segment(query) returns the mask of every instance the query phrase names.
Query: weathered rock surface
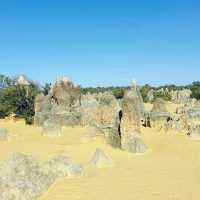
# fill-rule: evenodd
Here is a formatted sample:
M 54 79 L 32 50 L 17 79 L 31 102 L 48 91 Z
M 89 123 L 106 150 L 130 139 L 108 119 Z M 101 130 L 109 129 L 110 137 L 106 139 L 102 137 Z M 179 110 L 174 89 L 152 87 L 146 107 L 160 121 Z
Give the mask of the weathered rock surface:
M 13 192 L 13 198 L 14 200 L 18 197 L 22 197 L 26 200 L 31 200 L 35 199 L 48 189 L 48 188 L 54 181 L 54 177 L 51 177 L 51 176 L 41 172 L 40 169 L 38 162 L 34 160 L 30 157 L 22 154 L 16 153 L 6 162 L 1 166 L 0 173 L 0 187 L 3 193 L 0 194 L 1 195 L 2 195 L 0 199 L 4 200 L 8 200 L 4 198 L 6 198 L 5 191 L 8 192 L 9 190 L 14 191 L 17 193 L 15 195 Z
M 62 156 L 46 162 L 40 162 L 36 160 L 29 156 L 19 153 L 14 153 L 11 158 L 6 161 L 0 165 L 0 200 L 35 200 L 50 187 L 58 177 L 75 176 L 80 176 L 82 173 L 82 167 L 72 162 L 68 159 Z
M 83 95 L 83 96 L 81 100 L 81 119 L 82 125 L 92 125 L 100 127 L 112 127 L 112 126 L 115 121 L 115 119 L 118 114 L 120 110 L 119 102 L 117 100 L 111 93 L 107 92 L 103 93 L 93 94 L 89 94 Z
M 98 95 L 94 94 L 85 94 L 87 95 L 83 95 L 81 99 L 81 106 L 80 110 L 81 114 L 81 125 L 86 126 L 94 126 L 96 122 L 96 116 L 98 111 L 99 105 L 99 103 L 96 97 Z
M 168 113 L 165 105 L 165 101 L 162 99 L 158 98 L 156 99 L 155 99 L 153 103 L 153 107 L 150 113 L 149 112 L 151 123 L 151 127 L 162 129 L 165 126 L 166 122 L 170 120 L 171 118 L 171 117 L 170 113 Z
M 133 152 L 135 153 L 140 151 L 140 148 L 142 152 L 147 148 L 142 148 L 142 146 L 144 147 L 142 144 L 140 137 L 141 127 L 141 118 L 143 114 L 142 112 L 141 105 L 141 100 L 138 94 L 138 91 L 136 87 L 132 87 L 130 90 L 126 91 L 122 102 L 122 117 L 120 126 L 121 138 L 121 148 L 126 151 Z M 140 141 L 141 142 L 141 146 L 140 143 Z
M 75 105 L 80 104 L 81 93 L 80 92 L 80 87 L 75 85 L 74 84 L 74 83 L 69 80 L 65 78 L 63 78 L 58 80 L 57 80 L 55 84 L 50 92 L 50 96 L 55 100 L 58 105 L 60 105 L 64 106 L 68 109 L 72 108 Z
M 81 112 L 81 123 L 82 125 L 93 126 L 97 128 L 102 131 L 102 132 L 105 136 L 108 143 L 115 147 L 120 147 L 121 145 L 119 131 L 120 118 L 119 114 L 120 110 L 119 102 L 117 100 L 113 95 L 108 92 L 104 92 L 106 93 L 101 93 L 90 95 L 92 94 L 87 94 L 82 97 L 80 110 Z
M 70 126 L 79 125 L 80 123 L 80 110 L 79 112 L 80 105 L 80 101 L 81 95 L 79 86 L 75 86 L 72 82 L 66 79 L 61 79 L 55 82 L 55 84 L 47 96 L 42 95 L 38 95 L 35 102 L 35 124 L 40 126 L 44 126 L 44 130 L 48 129 L 48 124 L 50 130 L 54 128 L 65 126 Z
M 164 125 L 164 129 L 166 132 L 171 131 L 181 132 L 185 132 L 187 129 L 188 128 L 187 121 L 184 116 L 175 115 L 171 117 L 170 118 L 170 119 L 166 121 Z
M 174 103 L 186 103 L 190 101 L 191 100 L 190 96 L 191 98 L 192 91 L 188 89 L 185 89 L 181 90 L 174 90 L 170 91 L 171 98 Z

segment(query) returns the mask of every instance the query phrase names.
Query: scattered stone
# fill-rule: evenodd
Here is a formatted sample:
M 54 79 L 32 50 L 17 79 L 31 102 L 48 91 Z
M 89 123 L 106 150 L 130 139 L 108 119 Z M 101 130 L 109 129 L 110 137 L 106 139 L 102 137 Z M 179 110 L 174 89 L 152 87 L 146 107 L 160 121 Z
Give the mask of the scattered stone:
M 113 163 L 111 159 L 106 155 L 105 154 L 102 149 L 97 148 L 95 154 L 93 156 L 92 161 L 91 159 L 90 163 L 100 168 L 103 167 L 109 166 L 113 165 Z

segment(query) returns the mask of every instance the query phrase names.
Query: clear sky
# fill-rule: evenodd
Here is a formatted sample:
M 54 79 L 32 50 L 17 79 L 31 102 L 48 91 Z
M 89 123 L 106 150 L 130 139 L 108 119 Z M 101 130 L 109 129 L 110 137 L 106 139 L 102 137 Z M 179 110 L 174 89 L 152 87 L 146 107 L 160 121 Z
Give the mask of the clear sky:
M 0 73 L 10 75 L 25 74 L 31 78 L 41 83 L 54 81 L 58 77 L 62 75 L 68 77 L 83 86 L 129 85 L 132 79 L 136 79 L 140 84 L 149 83 L 155 85 L 170 83 L 181 84 L 186 84 L 196 80 L 200 80 L 200 0 L 14 0 L 0 0 Z

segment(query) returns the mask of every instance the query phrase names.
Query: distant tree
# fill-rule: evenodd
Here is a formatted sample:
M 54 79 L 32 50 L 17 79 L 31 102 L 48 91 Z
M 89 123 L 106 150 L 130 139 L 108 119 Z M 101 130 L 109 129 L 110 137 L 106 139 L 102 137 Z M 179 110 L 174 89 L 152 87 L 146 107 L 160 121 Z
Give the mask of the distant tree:
M 51 89 L 51 83 L 45 83 L 45 84 L 42 91 L 45 96 L 48 95 L 48 94 Z
M 192 93 L 191 97 L 194 98 L 198 99 L 199 101 L 200 97 L 200 82 L 198 81 L 194 82 L 190 85 L 186 87 L 192 91 Z
M 125 88 L 124 88 L 116 87 L 118 88 L 113 88 L 112 91 L 113 95 L 118 99 L 119 99 L 123 98 L 125 90 Z
M 147 96 L 148 92 L 153 88 L 149 85 L 147 84 L 143 86 L 142 86 L 140 90 L 142 97 L 144 102 L 147 102 L 148 101 Z
M 90 93 L 92 94 L 97 93 L 110 92 L 118 99 L 123 98 L 124 92 L 127 88 L 128 90 L 128 87 L 95 87 L 97 88 L 91 87 L 87 87 L 89 88 L 81 88 L 82 95 L 83 94 Z
M 7 76 L 0 74 L 0 89 L 2 89 L 8 87 L 9 87 L 15 84 L 15 81 Z
M 154 99 L 159 98 L 160 98 L 166 101 L 170 101 L 171 99 L 171 95 L 168 93 L 159 92 L 155 92 L 154 95 Z
M 16 85 L 2 89 L 0 91 L 0 117 L 3 118 L 10 115 L 12 113 L 13 113 L 18 117 L 23 118 L 27 121 L 25 122 L 29 123 L 29 124 L 33 122 L 34 114 L 34 103 L 36 95 L 40 92 L 39 88 L 37 85 L 31 84 L 29 87 L 29 91 L 27 95 L 27 88 L 26 88 L 23 86 L 18 86 Z

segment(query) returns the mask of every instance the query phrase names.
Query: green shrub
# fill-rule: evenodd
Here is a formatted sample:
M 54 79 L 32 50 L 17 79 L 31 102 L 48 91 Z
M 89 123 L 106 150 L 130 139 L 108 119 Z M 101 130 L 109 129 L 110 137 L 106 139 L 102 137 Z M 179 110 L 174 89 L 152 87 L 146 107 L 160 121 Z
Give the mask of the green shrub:
M 51 84 L 49 83 L 45 83 L 44 87 L 42 89 L 44 90 L 42 91 L 45 96 L 48 95 L 48 94 L 51 89 Z
M 142 86 L 140 90 L 142 97 L 144 102 L 147 102 L 148 101 L 147 96 L 148 92 L 153 88 L 149 85 L 147 84 L 143 86 Z
M 36 95 L 39 93 L 39 88 L 36 86 L 32 84 L 28 88 L 21 86 L 13 86 L 5 88 L 0 90 L 0 117 L 3 118 L 10 115 L 12 113 L 13 113 L 17 116 L 16 117 L 24 118 L 28 124 L 32 123 L 33 122 L 34 114 L 34 103 Z
M 192 93 L 191 97 L 194 98 L 198 99 L 199 101 L 200 97 L 200 82 L 198 81 L 194 82 L 193 81 L 192 85 L 189 85 L 188 88 L 189 89 L 193 92 Z
M 169 93 L 157 92 L 155 92 L 154 95 L 154 99 L 160 98 L 166 101 L 170 101 L 171 99 L 171 97 Z

